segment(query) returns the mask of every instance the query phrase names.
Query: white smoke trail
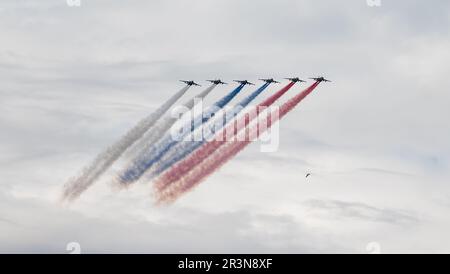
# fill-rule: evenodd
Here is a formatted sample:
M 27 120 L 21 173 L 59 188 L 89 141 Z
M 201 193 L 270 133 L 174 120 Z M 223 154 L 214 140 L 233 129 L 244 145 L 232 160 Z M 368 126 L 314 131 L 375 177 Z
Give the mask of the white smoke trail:
M 177 122 L 178 118 L 172 117 L 168 112 L 164 117 L 157 122 L 151 129 L 147 131 L 143 137 L 138 141 L 127 151 L 126 156 L 132 159 L 137 159 L 141 153 L 147 153 L 152 145 L 165 135 L 166 132 Z M 182 109 L 188 111 L 192 109 L 198 99 L 204 99 L 218 84 L 213 84 L 207 88 L 203 91 L 182 105 Z
M 63 199 L 71 201 L 77 198 L 94 183 L 122 154 L 140 138 L 144 135 L 146 131 L 154 125 L 170 108 L 181 96 L 185 94 L 190 87 L 188 84 L 170 98 L 154 112 L 140 121 L 137 125 L 130 130 L 121 138 L 117 142 L 110 146 L 103 152 L 98 155 L 91 164 L 85 167 L 82 171 L 80 175 L 68 181 L 64 186 L 63 195 Z

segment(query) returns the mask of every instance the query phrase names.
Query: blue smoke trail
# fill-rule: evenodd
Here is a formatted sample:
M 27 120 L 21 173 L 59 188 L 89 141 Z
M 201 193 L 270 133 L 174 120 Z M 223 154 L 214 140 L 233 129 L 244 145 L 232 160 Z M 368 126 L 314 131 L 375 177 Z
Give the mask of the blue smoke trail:
M 228 124 L 232 119 L 230 119 L 227 121 L 222 120 L 223 122 L 219 124 L 208 132 L 208 136 L 207 136 L 200 141 L 191 141 L 183 142 L 179 144 L 174 148 L 174 153 L 168 154 L 160 161 L 155 165 L 155 169 L 149 174 L 149 177 L 153 178 L 165 171 L 168 168 L 177 162 L 181 160 L 194 151 L 208 140 L 214 134 L 216 130 L 219 130 Z M 259 88 L 250 95 L 244 99 L 237 105 L 231 110 L 225 114 L 222 118 L 229 117 L 235 117 L 247 106 L 260 94 L 269 86 L 269 83 L 266 83 Z
M 131 183 L 139 179 L 145 172 L 148 169 L 155 163 L 161 159 L 167 152 L 181 140 L 196 129 L 199 126 L 211 119 L 215 114 L 218 111 L 231 101 L 243 88 L 246 84 L 240 84 L 239 86 L 211 106 L 200 115 L 191 120 L 190 125 L 190 131 L 185 131 L 180 135 L 178 140 L 174 140 L 170 134 L 168 134 L 151 147 L 148 153 L 146 153 L 137 159 L 133 161 L 133 165 L 121 174 L 119 179 L 121 183 Z

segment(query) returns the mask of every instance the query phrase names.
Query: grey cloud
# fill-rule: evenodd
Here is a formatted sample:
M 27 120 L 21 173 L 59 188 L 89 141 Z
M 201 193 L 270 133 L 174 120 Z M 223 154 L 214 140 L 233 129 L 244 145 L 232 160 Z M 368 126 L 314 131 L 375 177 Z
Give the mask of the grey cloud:
M 146 221 L 127 217 L 122 221 L 109 219 L 89 218 L 68 209 L 64 209 L 54 204 L 44 204 L 38 200 L 2 196 L 1 205 L 1 215 L 16 220 L 20 220 L 20 224 L 12 223 L 2 227 L 0 252 L 37 253 L 43 252 L 58 253 L 66 253 L 66 244 L 70 242 L 80 242 L 83 253 L 95 253 L 99 252 L 120 253 L 126 252 L 143 253 L 254 253 L 298 253 L 331 252 L 335 250 L 347 250 L 332 243 L 327 247 L 316 247 L 310 243 L 319 240 L 317 234 L 313 236 L 303 224 L 299 224 L 289 216 L 280 216 L 242 211 L 213 214 L 190 209 L 167 210 L 167 217 L 175 215 L 175 219 L 166 218 L 163 222 Z
M 356 202 L 350 202 L 335 200 L 324 200 L 312 199 L 302 203 L 312 211 L 321 210 L 326 211 L 329 216 L 336 216 L 339 218 L 348 218 L 366 221 L 381 222 L 397 225 L 416 225 L 421 221 L 413 214 L 402 210 L 398 210 L 383 208 L 379 208 L 362 203 Z

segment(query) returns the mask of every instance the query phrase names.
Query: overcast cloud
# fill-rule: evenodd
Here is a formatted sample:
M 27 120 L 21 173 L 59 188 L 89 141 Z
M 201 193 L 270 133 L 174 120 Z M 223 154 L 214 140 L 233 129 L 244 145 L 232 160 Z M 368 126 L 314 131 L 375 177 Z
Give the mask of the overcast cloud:
M 450 124 L 450 78 L 450 2 L 443 0 L 429 2 L 416 0 L 382 1 L 381 7 L 369 7 L 364 0 L 336 1 L 277 0 L 242 1 L 234 0 L 155 0 L 151 1 L 81 0 L 81 7 L 69 7 L 64 0 L 3 0 L 0 7 L 0 252 L 66 252 L 66 243 L 79 241 L 83 252 L 144 252 L 157 253 L 198 252 L 264 253 L 269 252 L 366 252 L 367 243 L 379 242 L 382 252 L 450 252 L 450 185 Z M 238 78 L 253 80 L 263 77 L 308 77 L 323 74 L 334 81 L 330 84 L 323 84 L 280 123 L 280 149 L 273 153 L 260 153 L 258 144 L 253 144 L 198 187 L 171 207 L 154 207 L 149 185 L 142 184 L 121 193 L 111 189 L 110 182 L 116 166 L 71 206 L 63 206 L 57 202 L 64 183 L 100 152 L 180 88 L 179 79 L 203 80 L 218 77 L 226 81 Z M 221 86 L 205 102 L 210 103 L 232 88 Z M 247 88 L 232 102 L 237 102 L 251 91 Z M 181 100 L 185 100 L 201 89 L 191 89 Z M 272 86 L 260 99 L 278 88 Z M 306 180 L 307 171 L 313 174 Z

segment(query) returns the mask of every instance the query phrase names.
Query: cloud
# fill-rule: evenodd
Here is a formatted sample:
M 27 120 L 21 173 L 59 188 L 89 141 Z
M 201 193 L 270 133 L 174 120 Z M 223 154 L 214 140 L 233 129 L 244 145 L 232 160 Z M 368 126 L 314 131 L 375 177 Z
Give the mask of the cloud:
M 255 3 L 234 0 L 156 1 L 83 1 L 80 8 L 66 6 L 65 0 L 21 1 L 8 0 L 0 2 L 0 110 L 0 173 L 1 251 L 64 252 L 66 242 L 79 240 L 84 250 L 91 252 L 273 252 L 329 252 L 364 251 L 365 243 L 376 240 L 382 242 L 384 251 L 409 252 L 447 250 L 450 239 L 446 233 L 450 226 L 448 215 L 449 180 L 450 130 L 447 123 L 450 80 L 446 75 L 449 70 L 449 1 L 439 0 L 431 4 L 424 1 L 383 1 L 380 8 L 368 8 L 365 0 L 339 1 L 259 1 Z M 191 78 L 200 81 L 211 77 L 255 79 L 265 77 L 308 77 L 323 74 L 334 81 L 322 86 L 281 122 L 280 151 L 262 155 L 255 143 L 171 209 L 153 208 L 146 184 L 117 194 L 108 187 L 114 168 L 71 209 L 61 208 L 55 203 L 64 182 L 102 150 L 179 89 L 178 79 Z M 206 100 L 207 105 L 220 97 L 231 87 L 220 87 Z M 302 88 L 298 86 L 288 93 L 289 97 Z M 236 101 L 250 92 L 247 88 Z M 314 173 L 306 182 L 306 172 Z M 272 86 L 266 94 L 278 89 Z
M 61 253 L 66 253 L 66 245 L 70 242 L 79 242 L 83 253 L 107 252 L 116 253 L 130 252 L 137 253 L 250 253 L 254 252 L 263 253 L 298 253 L 327 252 L 328 250 L 312 243 L 318 240 L 317 235 L 313 235 L 303 224 L 297 222 L 288 215 L 281 216 L 245 211 L 233 211 L 215 214 L 189 209 L 162 210 L 166 217 L 163 221 L 148 220 L 126 217 L 122 220 L 116 219 L 87 217 L 69 209 L 64 209 L 55 204 L 43 203 L 35 199 L 10 197 L 2 195 L 1 206 L 1 214 L 13 220 L 2 226 L 0 239 L 2 243 L 0 253 L 18 252 L 23 253 L 38 253 L 42 252 Z

